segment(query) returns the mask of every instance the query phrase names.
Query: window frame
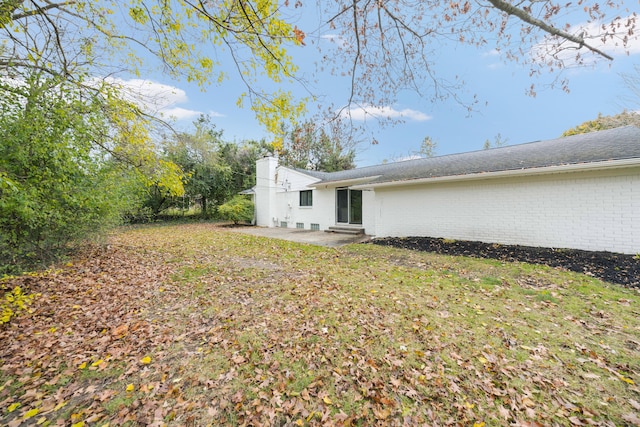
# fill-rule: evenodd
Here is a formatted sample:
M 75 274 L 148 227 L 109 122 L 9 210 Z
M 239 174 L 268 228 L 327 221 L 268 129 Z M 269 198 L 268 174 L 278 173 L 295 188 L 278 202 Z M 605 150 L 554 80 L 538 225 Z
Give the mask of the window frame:
M 312 207 L 313 205 L 313 190 L 300 190 L 299 193 L 299 206 L 302 207 Z

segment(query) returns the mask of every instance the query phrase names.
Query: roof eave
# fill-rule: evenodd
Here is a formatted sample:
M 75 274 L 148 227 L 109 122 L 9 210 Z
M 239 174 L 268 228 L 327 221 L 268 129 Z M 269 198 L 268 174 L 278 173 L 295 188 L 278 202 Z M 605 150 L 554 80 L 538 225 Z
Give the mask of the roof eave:
M 624 159 L 562 165 L 490 172 L 483 172 L 470 174 L 449 176 L 422 178 L 374 183 L 364 183 L 352 186 L 353 189 L 370 189 L 399 186 L 416 185 L 430 183 L 451 182 L 460 181 L 481 180 L 497 178 L 552 174 L 564 173 L 580 171 L 595 171 L 629 167 L 636 166 L 640 167 L 640 158 L 634 158 L 630 159 Z
M 376 175 L 378 176 L 373 176 L 341 180 L 333 181 L 326 181 L 328 182 L 321 181 L 306 185 L 311 188 L 325 188 L 348 187 L 362 185 L 368 182 L 370 182 L 380 177 L 380 175 Z

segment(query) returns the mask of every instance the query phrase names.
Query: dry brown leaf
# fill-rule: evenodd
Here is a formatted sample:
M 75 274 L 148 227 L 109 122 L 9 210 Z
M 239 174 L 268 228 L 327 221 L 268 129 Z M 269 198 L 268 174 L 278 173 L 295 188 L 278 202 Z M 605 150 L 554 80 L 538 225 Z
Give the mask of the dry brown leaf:
M 640 426 L 640 417 L 635 413 L 630 413 L 626 414 L 622 415 L 623 420 L 624 420 L 630 423 L 635 426 Z

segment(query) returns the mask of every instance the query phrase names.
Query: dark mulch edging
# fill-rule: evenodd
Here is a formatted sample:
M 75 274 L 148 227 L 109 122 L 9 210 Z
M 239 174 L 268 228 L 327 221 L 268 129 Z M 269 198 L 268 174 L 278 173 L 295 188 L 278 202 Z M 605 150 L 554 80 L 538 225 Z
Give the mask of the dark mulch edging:
M 506 245 L 491 244 L 469 241 L 455 241 L 425 237 L 407 237 L 405 238 L 381 238 L 373 239 L 371 243 L 379 245 L 451 255 L 458 255 L 507 261 L 516 261 L 541 264 L 576 272 L 584 273 L 608 282 L 620 284 L 629 287 L 640 288 L 640 261 L 636 256 L 605 252 L 597 252 L 568 249 L 559 249 Z

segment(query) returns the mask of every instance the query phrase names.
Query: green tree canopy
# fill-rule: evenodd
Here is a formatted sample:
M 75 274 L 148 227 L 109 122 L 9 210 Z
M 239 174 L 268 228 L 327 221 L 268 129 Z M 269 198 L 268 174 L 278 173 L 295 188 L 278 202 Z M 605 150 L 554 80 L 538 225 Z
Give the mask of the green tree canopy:
M 587 121 L 562 133 L 562 136 L 568 136 L 615 128 L 629 125 L 640 126 L 640 113 L 624 111 L 616 115 L 606 116 L 601 115 L 600 113 L 596 119 Z
M 351 169 L 355 167 L 355 144 L 335 124 L 328 131 L 308 121 L 299 125 L 294 126 L 287 134 L 284 147 L 280 154 L 282 164 L 297 168 L 330 172 Z
M 134 157 L 135 143 L 112 149 L 109 141 L 118 124 L 111 122 L 109 114 L 105 116 L 102 99 L 80 100 L 74 91 L 59 80 L 35 74 L 18 86 L 0 83 L 0 211 L 0 272 L 10 272 L 18 268 L 51 262 L 68 249 L 70 244 L 95 234 L 120 221 L 120 214 L 136 203 L 140 189 L 158 172 L 159 165 L 146 163 L 145 152 L 138 152 Z M 113 159 L 125 148 L 129 148 L 128 159 L 139 161 L 140 168 Z M 146 175 L 140 171 L 147 168 Z M 182 186 L 172 190 L 181 191 Z

